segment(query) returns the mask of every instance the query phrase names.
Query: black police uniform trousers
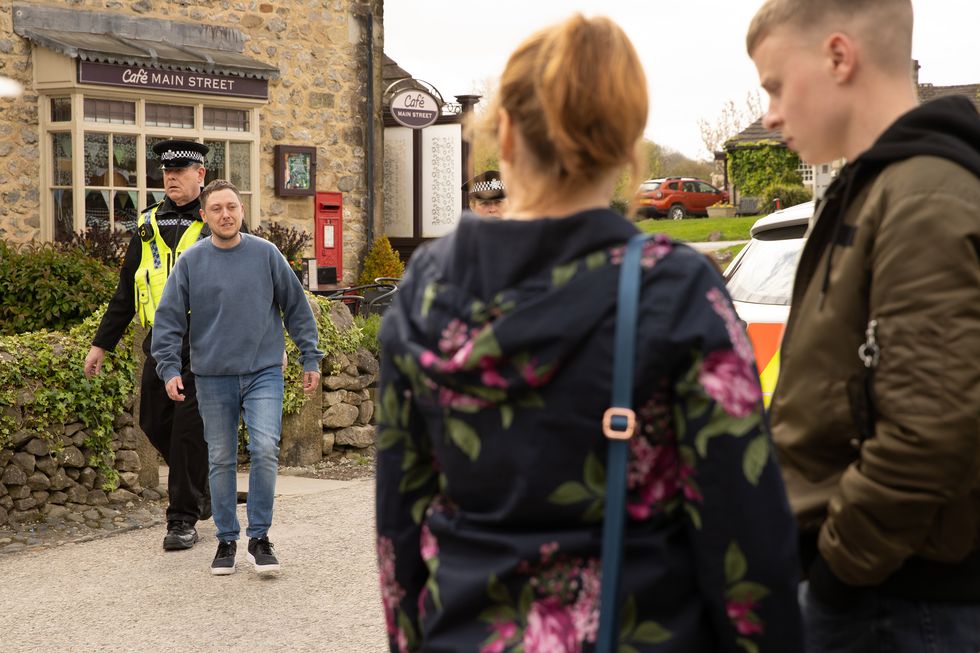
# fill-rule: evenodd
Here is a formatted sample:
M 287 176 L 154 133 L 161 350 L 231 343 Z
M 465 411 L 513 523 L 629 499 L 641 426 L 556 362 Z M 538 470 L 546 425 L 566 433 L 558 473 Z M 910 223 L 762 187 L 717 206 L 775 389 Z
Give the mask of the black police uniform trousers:
M 167 394 L 165 384 L 156 374 L 156 360 L 150 355 L 151 329 L 142 344 L 146 359 L 141 379 L 140 425 L 150 441 L 163 457 L 169 468 L 168 486 L 169 504 L 167 511 L 167 521 L 181 520 L 192 523 L 210 517 L 210 501 L 208 487 L 208 460 L 207 447 L 203 434 L 203 423 L 198 409 L 195 378 L 190 369 L 190 350 L 187 336 L 183 340 L 181 356 L 181 373 L 186 400 L 179 402 L 171 400 Z

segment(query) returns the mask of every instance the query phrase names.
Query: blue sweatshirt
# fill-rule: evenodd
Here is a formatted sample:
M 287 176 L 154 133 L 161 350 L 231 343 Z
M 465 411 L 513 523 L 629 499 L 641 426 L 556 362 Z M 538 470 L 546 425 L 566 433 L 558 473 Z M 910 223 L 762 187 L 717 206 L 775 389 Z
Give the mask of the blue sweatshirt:
M 210 238 L 201 240 L 182 254 L 171 273 L 156 311 L 152 331 L 151 353 L 157 362 L 156 372 L 164 382 L 181 374 L 181 341 L 185 331 L 190 330 L 191 369 L 195 375 L 205 376 L 250 374 L 281 364 L 284 347 L 283 320 L 290 336 L 299 348 L 304 371 L 318 371 L 323 353 L 317 349 L 318 336 L 316 324 L 301 284 L 278 249 L 271 243 L 258 237 L 242 233 L 242 241 L 231 249 L 214 247 Z

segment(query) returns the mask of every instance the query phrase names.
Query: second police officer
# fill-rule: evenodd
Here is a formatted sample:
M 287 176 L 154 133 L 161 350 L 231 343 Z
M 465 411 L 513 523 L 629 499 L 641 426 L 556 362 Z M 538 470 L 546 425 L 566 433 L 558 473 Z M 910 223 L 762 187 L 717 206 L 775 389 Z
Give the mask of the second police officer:
M 206 172 L 204 164 L 209 147 L 196 141 L 166 140 L 153 145 L 153 151 L 160 157 L 166 198 L 143 211 L 138 221 L 137 230 L 127 249 L 117 289 L 109 303 L 85 361 L 85 375 L 90 378 L 100 372 L 106 351 L 114 349 L 134 316 L 138 316 L 142 325 L 152 327 L 155 310 L 175 261 L 182 252 L 209 233 L 201 219 L 199 199 Z M 140 384 L 140 426 L 169 466 L 168 486 L 167 531 L 162 547 L 168 551 L 190 549 L 197 540 L 196 522 L 210 517 L 207 450 L 195 394 L 194 378 L 189 366 L 189 346 L 185 337 L 182 350 L 182 371 L 187 401 L 173 403 L 155 372 L 156 363 L 149 354 L 151 335 L 149 329 L 142 346 L 147 358 Z

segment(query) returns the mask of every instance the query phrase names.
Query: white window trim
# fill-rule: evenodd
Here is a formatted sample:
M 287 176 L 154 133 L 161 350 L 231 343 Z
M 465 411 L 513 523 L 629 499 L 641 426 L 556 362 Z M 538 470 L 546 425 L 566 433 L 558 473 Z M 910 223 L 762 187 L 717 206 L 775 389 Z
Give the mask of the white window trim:
M 198 141 L 211 140 L 246 142 L 250 144 L 250 184 L 248 210 L 245 220 L 251 230 L 260 224 L 261 193 L 259 167 L 260 163 L 260 109 L 266 102 L 233 97 L 148 91 L 137 97 L 124 90 L 93 85 L 69 87 L 63 90 L 47 89 L 39 94 L 38 109 L 39 113 L 41 185 L 40 200 L 40 236 L 43 241 L 54 241 L 54 204 L 51 191 L 53 184 L 53 159 L 51 149 L 51 133 L 69 132 L 72 139 L 72 202 L 75 232 L 85 228 L 84 157 L 80 154 L 85 131 L 137 135 L 137 186 L 128 190 L 137 192 L 138 207 L 142 210 L 147 207 L 145 135 L 166 136 Z M 136 102 L 136 124 L 98 123 L 84 121 L 84 100 L 90 98 Z M 180 104 L 195 106 L 195 129 L 147 126 L 145 122 L 145 102 Z M 249 131 L 207 130 L 203 128 L 203 109 L 205 105 L 210 107 L 229 108 L 249 111 Z M 51 98 L 71 97 L 72 118 L 70 123 L 51 122 Z

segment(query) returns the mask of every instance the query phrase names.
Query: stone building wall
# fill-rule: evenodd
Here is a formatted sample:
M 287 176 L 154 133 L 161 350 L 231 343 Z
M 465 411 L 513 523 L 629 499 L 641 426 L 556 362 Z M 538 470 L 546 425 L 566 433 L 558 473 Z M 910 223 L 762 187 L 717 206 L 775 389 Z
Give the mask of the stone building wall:
M 39 188 L 40 184 L 38 98 L 32 87 L 31 43 L 13 33 L 12 1 L 4 0 L 0 13 L 0 74 L 15 80 L 24 87 L 24 94 L 18 98 L 0 98 L 0 239 L 15 242 L 24 242 L 40 234 L 41 227 L 39 213 L 40 195 Z
M 246 35 L 245 55 L 279 67 L 281 77 L 270 81 L 268 103 L 260 109 L 260 142 L 261 220 L 284 222 L 312 232 L 313 197 L 281 198 L 274 194 L 273 151 L 276 144 L 309 145 L 317 147 L 317 191 L 342 191 L 344 203 L 344 279 L 353 282 L 366 249 L 368 205 L 367 168 L 367 129 L 375 129 L 375 207 L 380 207 L 382 132 L 381 124 L 382 16 L 383 0 L 38 0 L 35 4 L 222 26 L 237 29 Z M 24 84 L 25 92 L 20 98 L 0 98 L 0 238 L 21 243 L 40 236 L 39 202 L 38 97 L 32 87 L 31 43 L 13 33 L 12 0 L 0 0 L 0 73 Z M 374 15 L 373 71 L 367 71 L 369 37 L 365 17 Z M 374 121 L 368 118 L 368 93 L 374 91 Z

